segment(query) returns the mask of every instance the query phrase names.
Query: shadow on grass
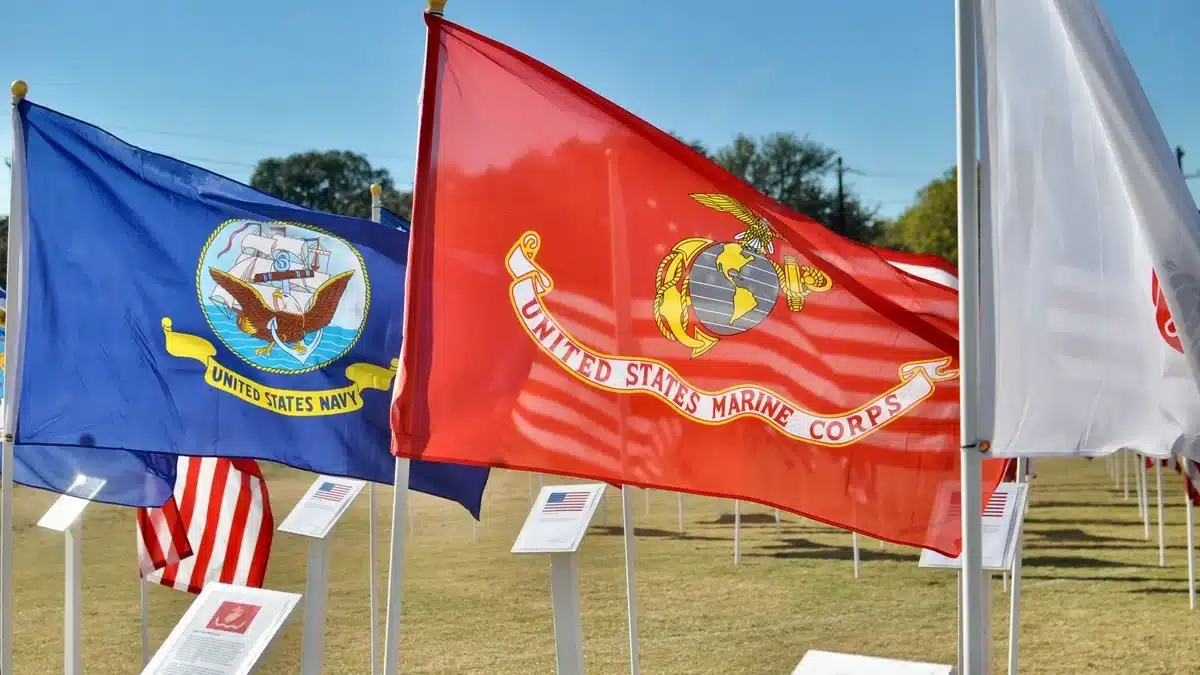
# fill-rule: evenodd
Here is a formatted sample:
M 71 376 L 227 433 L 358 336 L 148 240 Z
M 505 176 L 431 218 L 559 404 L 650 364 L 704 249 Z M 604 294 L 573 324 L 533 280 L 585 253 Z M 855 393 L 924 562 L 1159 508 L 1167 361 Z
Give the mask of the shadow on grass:
M 1170 595 L 1188 595 L 1188 590 L 1186 585 L 1180 588 L 1162 587 L 1155 587 L 1135 589 L 1131 589 L 1127 592 L 1141 594 Z
M 1063 528 L 1045 531 L 1025 532 L 1026 537 L 1037 537 L 1039 542 L 1055 542 L 1074 545 L 1089 543 L 1099 544 L 1110 542 L 1118 542 L 1139 543 L 1143 541 L 1139 539 L 1122 537 L 1113 537 L 1093 534 L 1078 528 Z M 1026 546 L 1031 545 L 1027 542 Z
M 1169 580 L 1157 577 L 1135 576 L 1117 577 L 1097 575 L 1062 575 L 1028 574 L 1022 572 L 1022 580 L 1063 581 L 1103 582 L 1142 583 L 1162 583 Z M 1134 592 L 1137 590 L 1132 588 L 1130 592 Z
M 1036 500 L 1031 503 L 1031 509 L 1075 508 L 1098 509 L 1114 509 L 1118 508 L 1127 509 L 1135 509 L 1136 505 L 1127 504 L 1123 502 L 1098 501 L 1054 501 Z
M 1106 519 L 1088 519 L 1071 517 L 1059 519 L 1058 518 L 1026 517 L 1024 521 L 1027 524 L 1050 525 L 1092 525 L 1115 526 L 1126 526 L 1130 527 L 1143 525 L 1142 520 Z M 1033 507 L 1036 511 L 1037 506 Z
M 755 551 L 747 552 L 747 556 L 770 557 L 781 559 L 796 559 L 840 561 L 853 559 L 853 547 L 843 546 L 832 546 L 801 538 L 787 538 L 776 544 L 758 546 Z M 916 561 L 920 557 L 914 553 L 901 553 L 860 546 L 860 561 Z
M 676 531 L 671 531 L 654 528 L 634 527 L 634 533 L 636 537 L 651 537 L 695 541 L 723 541 L 731 539 L 731 537 L 718 537 L 692 534 L 688 533 L 681 534 Z M 588 530 L 602 536 L 624 536 L 624 530 L 622 526 L 599 526 L 593 525 Z
M 1117 544 L 1102 542 L 1095 542 L 1086 544 L 1075 542 L 1067 544 L 1058 544 L 1041 541 L 1037 542 L 1023 542 L 1024 549 L 1062 549 L 1067 548 L 1098 551 L 1103 550 L 1144 550 L 1152 553 L 1158 550 L 1157 544 L 1152 541 L 1144 542 L 1140 540 L 1117 540 L 1121 541 L 1128 541 L 1128 544 Z M 1164 549 L 1169 550 L 1187 551 L 1186 545 L 1168 545 Z
M 1069 569 L 1092 568 L 1145 568 L 1145 564 L 1137 564 L 1080 556 L 1065 555 L 1061 556 L 1041 555 L 1023 556 L 1022 561 L 1023 568 L 1031 568 L 1035 567 L 1044 568 L 1064 568 Z
M 774 514 L 754 513 L 745 513 L 741 514 L 741 525 L 756 524 L 769 524 L 773 526 L 775 522 Z M 733 525 L 735 521 L 734 515 L 731 513 L 727 514 L 723 514 L 714 520 L 708 521 L 701 521 L 702 524 L 717 525 Z

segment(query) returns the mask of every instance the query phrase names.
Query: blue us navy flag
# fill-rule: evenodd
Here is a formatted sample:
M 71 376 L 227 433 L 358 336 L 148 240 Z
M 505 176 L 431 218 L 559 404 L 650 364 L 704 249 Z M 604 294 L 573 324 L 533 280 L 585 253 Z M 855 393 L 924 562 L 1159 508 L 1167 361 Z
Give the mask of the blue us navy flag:
M 128 145 L 100 129 L 24 100 L 19 106 L 25 146 L 28 222 L 26 325 L 17 435 L 18 448 L 57 447 L 264 459 L 319 473 L 392 483 L 393 459 L 389 452 L 389 406 L 401 341 L 408 233 L 365 220 L 306 210 L 200 168 Z M 410 488 L 457 501 L 477 516 L 487 471 L 459 465 L 413 462 Z

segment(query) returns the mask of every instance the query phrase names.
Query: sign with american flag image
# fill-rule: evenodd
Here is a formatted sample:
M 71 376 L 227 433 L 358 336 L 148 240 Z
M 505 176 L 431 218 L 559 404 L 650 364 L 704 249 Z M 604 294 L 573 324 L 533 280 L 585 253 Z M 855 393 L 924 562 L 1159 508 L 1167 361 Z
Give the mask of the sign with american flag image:
M 1022 530 L 1028 492 L 1028 483 L 999 483 L 996 490 L 982 509 L 983 566 L 984 570 L 1000 572 L 1010 569 L 1017 551 L 1017 535 Z M 956 484 L 945 486 L 936 503 L 939 516 L 934 518 L 934 522 L 941 522 L 943 527 L 961 529 L 961 495 Z M 959 569 L 961 563 L 959 558 L 951 558 L 925 548 L 921 554 L 919 567 Z
M 549 485 L 543 487 L 534 504 L 527 519 L 512 548 L 511 553 L 571 553 L 576 551 L 601 500 L 605 483 L 591 484 Z
M 334 526 L 365 486 L 365 481 L 323 475 L 317 477 L 306 493 L 279 527 L 279 531 L 321 539 L 327 536 Z

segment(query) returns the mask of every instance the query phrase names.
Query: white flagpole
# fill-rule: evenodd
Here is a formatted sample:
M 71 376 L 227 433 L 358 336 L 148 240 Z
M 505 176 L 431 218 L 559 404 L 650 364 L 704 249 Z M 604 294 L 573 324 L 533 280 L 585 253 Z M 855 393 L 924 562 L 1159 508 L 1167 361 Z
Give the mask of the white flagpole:
M 852 532 L 852 544 L 853 566 L 854 578 L 858 579 L 860 575 L 860 554 L 858 532 Z
M 774 512 L 777 539 L 782 536 L 781 527 L 781 514 L 779 509 L 775 509 Z
M 683 501 L 683 493 L 677 493 L 678 528 L 679 534 L 684 534 L 685 532 L 684 518 Z
M 7 343 L 5 373 L 6 394 L 4 398 L 3 423 L 2 475 L 0 479 L 0 616 L 0 673 L 12 673 L 13 561 L 13 537 L 14 447 L 20 392 L 25 327 L 23 313 L 25 282 L 24 250 L 28 216 L 26 174 L 25 145 L 18 105 L 26 96 L 29 87 L 18 79 L 11 84 L 12 104 L 13 148 L 11 167 L 11 187 L 8 241 L 8 262 Z
M 740 535 L 741 517 L 740 500 L 735 500 L 734 507 L 734 565 L 740 565 Z
M 370 653 L 371 675 L 377 674 L 379 655 L 377 637 L 378 625 L 377 584 L 378 575 L 376 549 L 376 491 L 375 484 L 372 480 L 368 485 L 369 529 L 368 552 L 370 642 Z M 371 221 L 378 223 L 382 222 L 382 185 L 373 183 L 370 187 L 371 203 Z
M 1121 450 L 1119 453 L 1121 457 L 1121 480 L 1123 488 L 1123 497 L 1126 502 L 1129 498 L 1129 462 L 1130 458 L 1128 450 Z
M 411 470 L 411 460 L 398 456 L 395 460 L 389 567 L 383 662 L 383 675 L 398 675 L 400 638 L 399 627 L 401 613 L 406 527 L 409 503 L 409 481 Z M 426 34 L 426 49 L 421 72 L 422 84 L 418 104 L 419 116 L 417 154 L 415 163 L 417 180 L 414 181 L 414 202 L 424 188 L 421 179 L 426 169 L 421 167 L 422 151 L 427 151 L 421 140 L 422 131 L 434 122 L 426 118 L 425 88 L 428 83 L 427 73 L 429 50 L 428 28 Z M 447 0 L 428 0 L 426 13 L 437 16 L 442 16 Z M 402 353 L 395 385 L 397 392 L 404 384 L 402 380 L 405 366 Z M 411 261 L 413 248 L 410 242 L 406 288 L 410 288 L 412 269 Z M 409 317 L 411 295 L 406 294 L 405 318 Z M 414 233 L 420 224 L 413 221 L 412 226 Z M 401 351 L 407 350 L 409 343 L 405 340 Z
M 1187 558 L 1188 566 L 1188 581 L 1189 601 L 1190 609 L 1195 610 L 1196 604 L 1196 586 L 1195 563 L 1194 535 L 1193 522 L 1193 509 L 1190 497 L 1185 493 L 1185 500 L 1188 556 Z
M 1193 508 L 1187 486 L 1192 485 L 1192 468 L 1191 461 L 1185 457 L 1179 457 L 1179 461 L 1183 462 L 1186 483 L 1184 492 L 1187 536 L 1187 556 L 1189 603 L 1191 610 L 1195 610 L 1196 602 L 1196 588 L 1193 520 Z
M 622 485 L 622 503 L 625 552 L 625 566 L 627 590 L 627 610 L 629 637 L 630 671 L 632 675 L 640 675 L 640 669 L 638 651 L 637 605 L 636 600 L 636 586 L 634 568 L 635 534 L 632 511 L 633 511 L 630 488 Z
M 610 251 L 612 261 L 612 281 L 613 305 L 617 326 L 617 346 L 620 353 L 628 353 L 624 350 L 631 347 L 633 341 L 629 302 L 630 295 L 627 286 L 630 272 L 617 262 L 627 259 L 628 245 L 619 180 L 612 147 L 605 150 L 606 160 L 609 203 Z M 631 675 L 640 675 L 635 570 L 635 528 L 633 518 L 632 488 L 624 484 L 621 489 L 625 559 L 630 668 Z M 622 454 L 626 452 L 627 435 L 626 424 L 629 402 L 623 397 L 618 401 L 619 415 L 619 435 Z M 643 488 L 646 494 L 646 506 L 649 513 L 649 491 Z
M 150 657 L 149 644 L 149 631 L 148 600 L 145 580 L 141 577 L 141 571 L 139 570 L 138 578 L 139 588 L 139 598 L 141 625 L 141 649 L 143 670 L 148 665 Z
M 1165 554 L 1164 511 L 1162 473 L 1162 460 L 1154 459 L 1156 479 L 1157 521 L 1159 552 L 1159 567 L 1166 567 Z
M 956 0 L 956 59 L 958 222 L 958 237 L 960 341 L 960 376 L 962 528 L 962 593 L 963 675 L 988 675 L 989 666 L 986 622 L 989 618 L 984 585 L 986 581 L 982 567 L 982 506 L 981 485 L 982 469 L 981 444 L 986 440 L 978 437 L 979 393 L 979 253 L 976 69 L 977 0 Z
M 1138 465 L 1140 470 L 1139 480 L 1141 484 L 1142 502 L 1142 513 L 1144 529 L 1144 539 L 1150 541 L 1150 521 L 1148 483 L 1148 472 L 1145 465 L 1145 457 L 1139 457 Z
M 1014 545 L 1015 550 L 1012 568 L 1012 580 L 1010 601 L 1008 675 L 1017 675 L 1019 659 L 1019 625 L 1023 544 L 1023 520 L 1021 527 L 1016 534 Z M 1028 494 L 1030 487 L 1027 473 L 1028 465 L 1028 459 L 1018 458 L 1017 462 L 1016 477 L 1016 483 L 1025 483 L 1027 492 L 1026 505 L 1029 499 Z

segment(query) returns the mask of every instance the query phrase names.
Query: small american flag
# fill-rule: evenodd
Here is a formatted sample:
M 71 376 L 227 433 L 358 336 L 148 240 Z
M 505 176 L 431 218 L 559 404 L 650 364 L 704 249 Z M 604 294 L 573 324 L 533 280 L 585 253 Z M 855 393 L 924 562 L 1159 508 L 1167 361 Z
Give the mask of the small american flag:
M 1002 517 L 1007 500 L 1008 493 L 998 491 L 993 493 L 982 513 L 982 517 L 998 518 Z M 948 510 L 948 517 L 951 519 L 956 519 L 961 517 L 961 493 L 952 493 Z
M 543 508 L 543 512 L 549 513 L 564 512 L 575 512 L 582 511 L 587 504 L 590 493 L 585 491 L 573 491 L 569 492 L 552 492 Z
M 139 569 L 146 581 L 197 594 L 211 581 L 262 588 L 270 553 L 274 526 L 266 482 L 256 461 L 245 459 L 179 457 L 174 495 L 160 508 L 142 508 L 137 511 Z
M 324 482 L 314 494 L 313 498 L 333 502 L 341 502 L 348 494 L 351 488 L 347 485 L 330 482 Z
M 985 518 L 1000 518 L 1003 516 L 1009 493 L 1005 492 L 995 491 L 989 500 L 982 514 Z

